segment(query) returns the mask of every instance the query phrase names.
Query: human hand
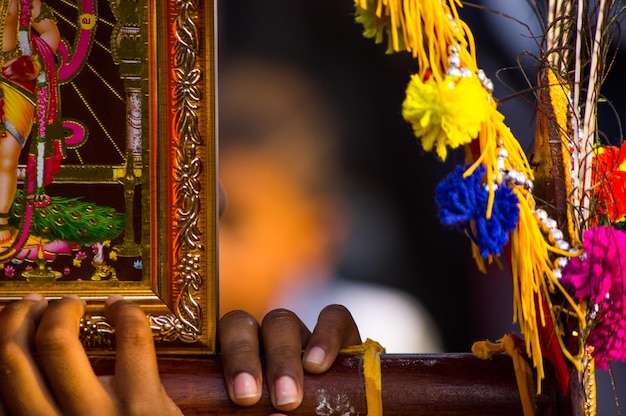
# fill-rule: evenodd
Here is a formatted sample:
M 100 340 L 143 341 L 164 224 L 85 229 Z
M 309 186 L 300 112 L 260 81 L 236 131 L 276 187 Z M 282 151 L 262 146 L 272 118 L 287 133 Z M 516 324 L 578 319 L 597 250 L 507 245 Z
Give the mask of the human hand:
M 77 415 L 86 416 L 161 415 L 166 416 L 183 415 L 166 393 L 160 381 L 152 333 L 145 316 L 138 306 L 117 296 L 110 297 L 105 304 L 106 319 L 115 327 L 117 351 L 114 375 L 97 377 L 94 373 L 79 337 L 80 321 L 85 312 L 85 302 L 73 295 L 49 302 L 39 295 L 27 295 L 21 300 L 7 305 L 0 312 L 0 390 L 5 408 L 0 410 L 0 415 Z
M 2 68 L 2 75 L 9 79 L 21 81 L 32 81 L 38 76 L 41 71 L 41 65 L 37 55 L 22 55 L 6 63 Z
M 278 309 L 270 312 L 265 316 L 261 325 L 248 313 L 240 310 L 228 312 L 220 320 L 218 326 L 218 340 L 220 344 L 225 380 L 230 399 L 238 405 L 247 406 L 257 403 L 261 397 L 262 389 L 261 350 L 266 362 L 266 379 L 273 407 L 282 411 L 289 411 L 298 407 L 303 399 L 303 387 L 304 371 L 317 374 L 328 370 L 335 359 L 340 349 L 361 343 L 361 339 L 356 325 L 349 311 L 341 305 L 328 305 L 321 312 L 312 334 L 293 312 L 283 309 Z

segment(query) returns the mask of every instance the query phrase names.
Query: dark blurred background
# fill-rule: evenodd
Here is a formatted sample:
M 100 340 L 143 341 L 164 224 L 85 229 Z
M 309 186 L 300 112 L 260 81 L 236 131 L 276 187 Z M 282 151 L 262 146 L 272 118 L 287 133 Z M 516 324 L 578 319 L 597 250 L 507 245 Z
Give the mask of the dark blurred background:
M 382 282 L 409 291 L 427 307 L 441 329 L 446 351 L 469 351 L 473 341 L 483 338 L 499 338 L 503 327 L 512 327 L 510 279 L 496 269 L 487 276 L 477 272 L 469 251 L 469 242 L 463 234 L 443 227 L 437 220 L 433 186 L 457 164 L 462 162 L 462 154 L 453 151 L 446 163 L 436 160 L 432 153 L 424 153 L 399 112 L 408 78 L 416 69 L 415 61 L 407 54 L 385 54 L 386 44 L 378 44 L 362 36 L 362 26 L 354 22 L 354 7 L 351 1 L 323 0 L 275 0 L 264 2 L 252 0 L 218 1 L 219 29 L 219 58 L 225 60 L 236 54 L 260 55 L 290 65 L 298 65 L 328 89 L 336 103 L 344 126 L 341 155 L 345 171 L 353 185 L 367 190 L 368 195 L 378 202 L 376 207 L 369 206 L 370 212 L 363 212 L 361 231 L 353 235 L 341 268 L 341 274 L 348 278 Z M 483 49 L 497 53 L 495 46 L 491 45 Z M 480 14 L 468 8 L 474 19 Z M 519 122 L 529 125 L 530 121 L 520 118 Z M 495 308 L 494 302 L 508 309 Z M 484 323 L 495 320 L 495 325 Z

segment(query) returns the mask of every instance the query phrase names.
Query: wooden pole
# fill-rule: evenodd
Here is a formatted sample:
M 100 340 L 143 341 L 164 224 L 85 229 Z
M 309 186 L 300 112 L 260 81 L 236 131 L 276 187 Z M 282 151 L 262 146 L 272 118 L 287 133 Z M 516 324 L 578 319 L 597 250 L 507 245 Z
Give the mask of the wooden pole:
M 468 353 L 455 354 L 381 354 L 382 403 L 384 415 L 437 416 L 523 416 L 521 405 L 511 358 L 506 355 L 498 355 L 489 360 L 481 360 Z M 275 411 L 270 403 L 268 393 L 265 387 L 260 404 L 250 407 L 240 407 L 232 404 L 228 398 L 222 375 L 222 368 L 219 355 L 205 356 L 160 356 L 159 362 L 162 381 L 168 393 L 179 406 L 185 415 L 268 415 Z M 367 408 L 361 355 L 340 355 L 329 371 L 320 375 L 306 374 L 305 379 L 305 391 L 303 404 L 288 415 L 368 415 Z M 561 396 L 548 365 L 542 385 L 542 393 L 537 398 L 537 416 L 573 416 L 570 396 Z M 94 357 L 90 358 L 97 374 L 113 374 L 114 356 Z

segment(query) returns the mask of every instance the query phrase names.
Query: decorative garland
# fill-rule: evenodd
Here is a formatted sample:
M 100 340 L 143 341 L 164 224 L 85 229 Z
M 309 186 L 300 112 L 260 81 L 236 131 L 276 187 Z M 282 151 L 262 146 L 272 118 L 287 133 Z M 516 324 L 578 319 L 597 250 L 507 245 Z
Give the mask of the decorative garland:
M 508 258 L 514 285 L 514 321 L 519 323 L 526 352 L 536 370 L 538 394 L 544 377 L 544 360 L 551 361 L 563 394 L 567 394 L 571 382 L 568 367 L 573 367 L 584 379 L 595 367 L 606 369 L 611 361 L 626 361 L 626 263 L 618 248 L 626 245 L 626 232 L 620 230 L 626 215 L 626 150 L 598 144 L 594 115 L 602 75 L 596 75 L 605 42 L 593 47 L 588 59 L 583 62 L 581 48 L 560 60 L 548 54 L 540 85 L 537 139 L 547 154 L 556 154 L 555 177 L 547 178 L 545 172 L 532 169 L 518 141 L 508 128 L 493 96 L 493 83 L 477 65 L 474 40 L 468 25 L 460 18 L 458 10 L 463 4 L 458 0 L 355 0 L 355 20 L 363 26 L 363 35 L 380 43 L 387 39 L 387 53 L 407 52 L 418 61 L 418 72 L 410 77 L 401 111 L 425 151 L 432 151 L 444 162 L 450 149 L 464 148 L 466 161 L 437 185 L 435 199 L 442 224 L 461 230 L 469 237 L 475 262 L 481 271 L 504 255 Z M 570 39 L 558 22 L 571 15 L 581 21 L 586 12 L 595 15 L 594 36 L 606 36 L 606 27 L 615 20 L 607 13 L 619 13 L 603 0 L 596 10 L 583 9 L 582 1 L 548 1 L 547 49 L 581 37 L 582 27 L 573 25 Z M 556 181 L 556 210 L 549 204 L 540 205 L 534 194 L 535 183 L 543 185 Z M 594 393 L 583 387 L 587 395 L 584 406 L 587 415 L 595 414 Z M 589 91 L 584 98 L 577 86 L 586 68 L 589 81 Z M 548 150 L 547 143 L 556 141 L 556 147 Z
M 54 175 L 60 170 L 60 166 L 63 155 L 62 133 L 58 129 L 50 128 L 58 122 L 58 92 L 55 71 L 55 60 L 53 51 L 46 42 L 31 31 L 32 5 L 31 0 L 19 0 L 18 5 L 19 10 L 18 15 L 19 22 L 16 36 L 20 55 L 16 60 L 16 70 L 31 72 L 40 71 L 34 84 L 35 106 L 36 111 L 33 129 L 34 141 L 30 151 L 26 167 L 27 179 L 25 185 L 25 191 L 27 195 L 28 204 L 23 214 L 23 220 L 18 233 L 10 247 L 0 252 L 0 261 L 11 259 L 24 245 L 28 239 L 34 208 L 41 208 L 46 206 L 50 203 L 50 199 L 45 193 L 45 186 L 51 182 Z M 46 4 L 42 3 L 39 19 L 54 19 L 52 13 Z M 48 74 L 54 75 L 48 78 Z

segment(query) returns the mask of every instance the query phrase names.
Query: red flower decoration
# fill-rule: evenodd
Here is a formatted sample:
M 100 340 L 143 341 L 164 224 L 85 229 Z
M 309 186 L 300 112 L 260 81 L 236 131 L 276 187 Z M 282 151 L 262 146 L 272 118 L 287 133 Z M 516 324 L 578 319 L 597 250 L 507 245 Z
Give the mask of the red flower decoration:
M 621 148 L 613 146 L 605 146 L 599 147 L 594 162 L 592 174 L 592 180 L 596 187 L 596 205 L 593 210 L 594 214 L 592 216 L 595 224 L 603 224 L 609 222 L 617 222 L 625 220 L 626 212 L 626 142 L 622 144 Z

